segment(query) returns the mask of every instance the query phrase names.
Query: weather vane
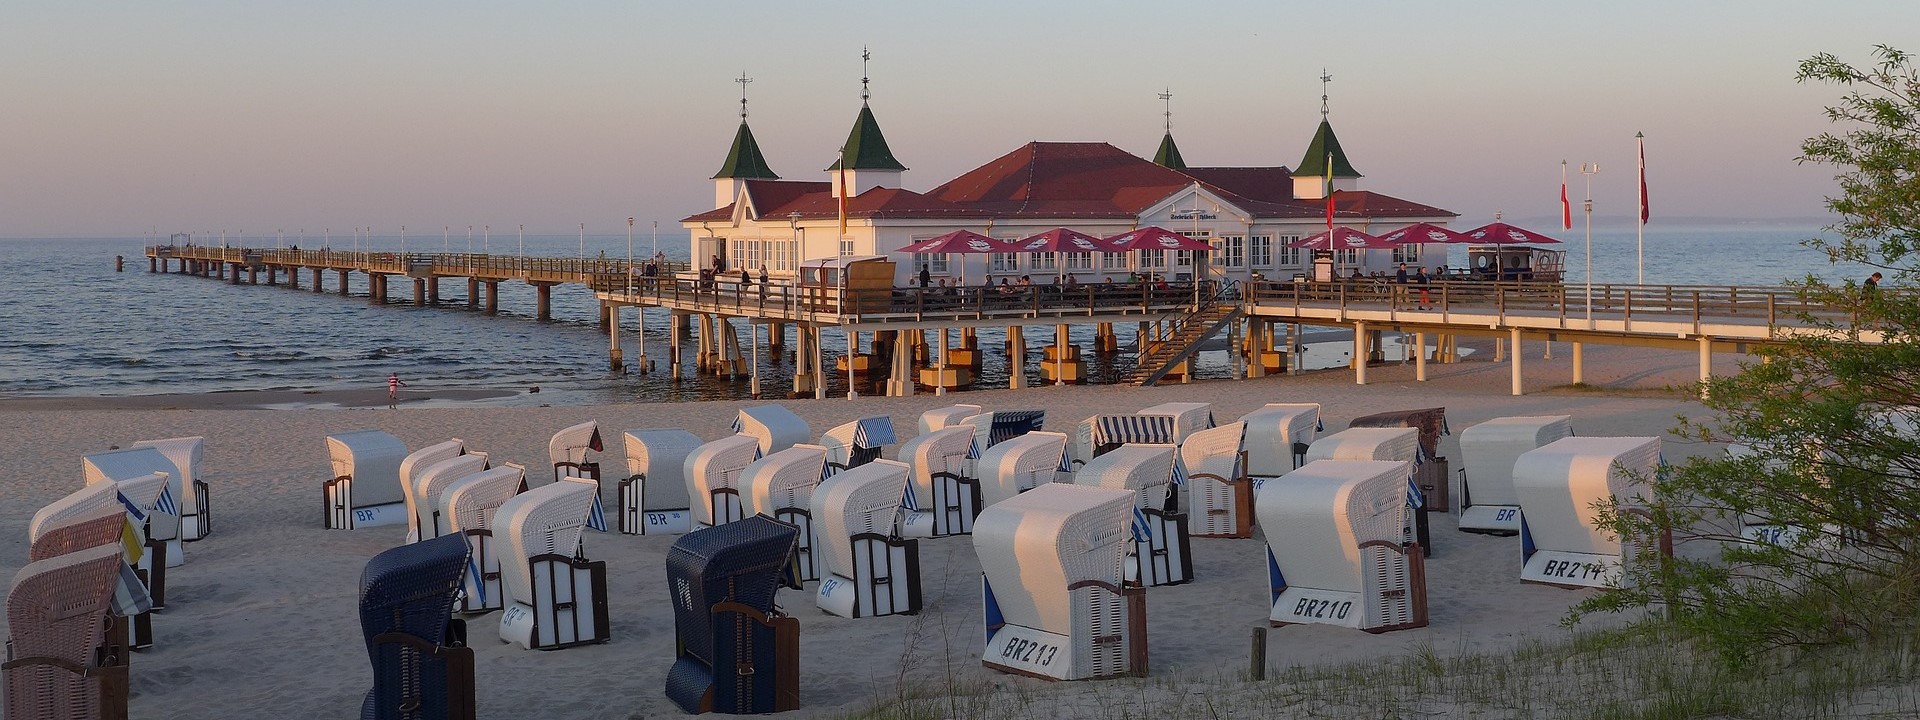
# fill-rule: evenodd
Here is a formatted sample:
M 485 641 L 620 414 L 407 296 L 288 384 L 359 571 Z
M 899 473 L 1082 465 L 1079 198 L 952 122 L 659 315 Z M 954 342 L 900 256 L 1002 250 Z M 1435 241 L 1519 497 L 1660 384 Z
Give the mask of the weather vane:
M 741 76 L 734 80 L 742 86 L 741 113 L 740 113 L 743 123 L 747 118 L 748 114 L 747 109 L 747 85 L 753 80 L 743 71 Z
M 1319 79 L 1322 83 L 1323 87 L 1322 102 L 1322 110 L 1323 120 L 1325 120 L 1329 114 L 1329 106 L 1328 101 L 1327 86 L 1333 78 L 1324 67 L 1323 72 Z
M 1164 101 L 1165 107 L 1164 113 L 1165 119 L 1165 130 L 1170 136 L 1171 124 L 1171 107 L 1170 102 L 1172 95 L 1169 87 L 1157 96 Z
M 863 66 L 863 70 L 861 98 L 864 106 L 870 95 L 868 88 L 869 81 L 868 72 L 868 63 L 871 57 L 870 52 L 867 47 L 863 46 L 862 58 Z

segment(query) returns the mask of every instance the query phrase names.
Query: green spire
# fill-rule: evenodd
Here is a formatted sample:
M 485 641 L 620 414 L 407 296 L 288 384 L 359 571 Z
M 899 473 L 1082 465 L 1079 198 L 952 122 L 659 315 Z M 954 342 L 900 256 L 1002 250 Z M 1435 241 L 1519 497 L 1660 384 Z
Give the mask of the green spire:
M 1352 166 L 1343 151 L 1328 121 L 1323 119 L 1303 159 L 1293 171 L 1294 177 L 1323 177 L 1327 175 L 1328 161 L 1331 155 L 1332 177 L 1354 178 L 1363 177 Z
M 743 119 L 723 166 L 712 179 L 779 179 L 779 176 L 770 169 L 756 142 L 746 121 Z
M 903 171 L 908 169 L 894 158 L 878 125 L 869 107 L 864 104 L 847 141 L 842 150 L 842 158 L 829 167 L 829 171 L 841 169 L 843 162 L 850 170 L 880 170 Z
M 1153 160 L 1155 164 L 1172 169 L 1183 170 L 1187 167 L 1170 133 L 1165 134 Z

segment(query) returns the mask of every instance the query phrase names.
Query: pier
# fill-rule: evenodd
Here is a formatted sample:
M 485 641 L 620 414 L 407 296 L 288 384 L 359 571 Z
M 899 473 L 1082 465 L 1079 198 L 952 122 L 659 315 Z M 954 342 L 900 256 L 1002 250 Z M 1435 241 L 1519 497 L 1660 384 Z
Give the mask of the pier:
M 620 372 L 630 367 L 623 346 L 621 314 L 630 307 L 644 330 L 649 311 L 665 310 L 671 338 L 695 336 L 692 371 L 749 379 L 755 398 L 763 394 L 758 370 L 761 348 L 784 354 L 788 324 L 796 329 L 792 397 L 825 397 L 826 373 L 846 373 L 851 396 L 858 376 L 882 377 L 887 395 L 936 394 L 971 385 L 981 357 L 976 330 L 1001 327 L 1008 336 L 1011 388 L 1025 386 L 1027 327 L 1053 325 L 1039 368 L 1043 381 L 1057 385 L 1084 381 L 1083 348 L 1068 342 L 1072 325 L 1095 326 L 1093 353 L 1118 353 L 1125 328 L 1137 363 L 1123 381 L 1140 386 L 1188 379 L 1187 363 L 1205 343 L 1224 334 L 1233 378 L 1302 372 L 1299 349 L 1306 332 L 1329 327 L 1352 331 L 1355 383 L 1366 384 L 1368 364 L 1386 361 L 1382 340 L 1388 331 L 1411 339 L 1416 381 L 1425 381 L 1427 363 L 1454 361 L 1459 337 L 1495 338 L 1495 361 L 1510 365 L 1512 394 L 1525 393 L 1524 348 L 1529 343 L 1570 343 L 1572 384 L 1583 383 L 1583 347 L 1589 343 L 1661 348 L 1698 353 L 1701 380 L 1709 378 L 1714 354 L 1738 353 L 1847 325 L 1849 310 L 1809 305 L 1790 287 L 1593 284 L 1574 284 L 1448 280 L 1421 286 L 1371 281 L 1034 286 L 1007 291 L 978 287 L 855 290 L 796 284 L 791 277 L 702 276 L 682 264 L 663 265 L 651 277 L 626 260 L 429 253 L 154 246 L 146 249 L 150 271 L 210 276 L 234 283 L 282 284 L 324 293 L 327 272 L 337 275 L 332 288 L 344 293 L 351 272 L 366 273 L 373 303 L 389 303 L 393 278 L 411 280 L 414 304 L 438 303 L 440 281 L 467 281 L 466 306 L 494 313 L 500 281 L 526 282 L 539 292 L 537 317 L 550 320 L 549 295 L 553 286 L 572 282 L 593 290 L 600 303 L 600 326 L 609 333 L 609 366 Z M 826 329 L 840 331 L 846 346 L 836 368 L 823 366 Z M 674 378 L 683 373 L 681 342 L 672 342 L 663 355 Z M 638 370 L 651 369 L 643 334 L 639 334 Z M 1880 343 L 1880 332 L 1863 329 L 1849 340 Z

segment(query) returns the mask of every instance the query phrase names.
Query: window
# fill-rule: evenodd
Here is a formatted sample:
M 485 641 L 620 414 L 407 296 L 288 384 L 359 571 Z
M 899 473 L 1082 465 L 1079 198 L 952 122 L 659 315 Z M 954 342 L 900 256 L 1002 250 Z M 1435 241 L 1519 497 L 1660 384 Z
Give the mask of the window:
M 1055 270 L 1054 253 L 1027 253 L 1029 262 L 1028 266 L 1031 270 L 1038 271 L 1050 271 Z
M 1392 250 L 1392 258 L 1394 263 L 1418 263 L 1420 260 L 1420 250 L 1421 246 L 1418 244 L 1408 244 L 1396 247 Z
M 1092 269 L 1092 253 L 1079 252 L 1062 254 L 1063 259 L 1064 269 L 1071 270 L 1087 270 Z
M 1015 272 L 1018 268 L 1018 253 L 994 253 L 991 255 L 990 272 Z
M 1358 265 L 1360 262 L 1360 250 L 1356 249 L 1343 249 L 1336 251 L 1336 262 L 1343 265 Z
M 1291 244 L 1299 241 L 1302 237 L 1298 235 L 1283 235 L 1278 237 L 1279 249 L 1279 266 L 1302 266 L 1302 250 L 1291 246 Z
M 1273 265 L 1272 258 L 1272 236 L 1253 236 L 1250 243 L 1251 257 L 1251 266 L 1256 267 L 1269 267 Z
M 913 257 L 913 270 L 916 274 L 921 267 L 928 267 L 930 274 L 949 274 L 949 266 L 948 255 L 944 253 L 915 253 Z
M 1194 251 L 1176 250 L 1175 255 L 1174 264 L 1178 266 L 1191 266 L 1193 263 Z
M 1166 254 L 1166 250 L 1139 250 L 1140 266 L 1144 268 L 1167 268 Z
M 1218 239 L 1216 247 L 1220 249 L 1223 260 L 1223 266 L 1232 268 L 1245 267 L 1245 239 L 1241 236 L 1223 236 Z
M 854 256 L 854 243 L 853 239 L 843 237 L 839 242 L 839 256 Z
M 772 253 L 772 257 L 769 263 L 770 272 L 791 273 L 797 272 L 796 258 L 798 242 L 792 240 L 775 240 L 770 242 Z
M 1127 255 L 1124 253 L 1101 253 L 1101 267 L 1104 269 L 1125 269 L 1127 266 Z

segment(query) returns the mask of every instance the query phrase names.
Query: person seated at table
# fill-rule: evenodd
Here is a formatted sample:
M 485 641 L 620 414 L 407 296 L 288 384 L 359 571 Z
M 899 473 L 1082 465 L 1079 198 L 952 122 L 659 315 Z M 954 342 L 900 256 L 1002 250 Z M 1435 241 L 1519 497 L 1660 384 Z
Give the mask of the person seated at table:
M 1016 289 L 1009 283 L 1008 279 L 1003 277 L 998 288 L 1000 294 L 1005 295 L 1010 295 L 1016 292 Z

